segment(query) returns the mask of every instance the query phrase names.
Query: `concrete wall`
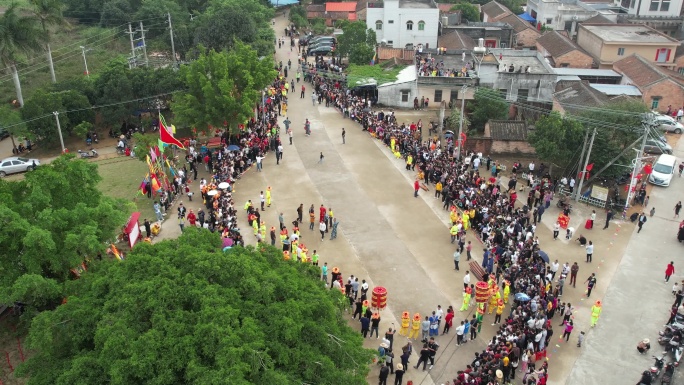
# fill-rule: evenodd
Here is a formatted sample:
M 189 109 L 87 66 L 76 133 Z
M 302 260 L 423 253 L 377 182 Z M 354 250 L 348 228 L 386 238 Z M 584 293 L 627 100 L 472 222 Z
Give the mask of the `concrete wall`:
M 421 44 L 427 48 L 433 48 L 437 47 L 437 40 L 439 29 L 439 8 L 399 8 L 399 1 L 395 0 L 386 0 L 384 3 L 384 8 L 367 8 L 366 19 L 366 23 L 368 28 L 375 30 L 377 37 L 377 42 L 380 43 L 383 39 L 391 43 L 393 48 L 403 48 L 408 44 L 414 44 L 414 46 Z M 383 21 L 382 30 L 376 30 L 376 21 Z M 425 21 L 425 29 L 420 31 L 417 24 L 421 21 Z M 413 30 L 407 30 L 407 21 L 413 21 Z
M 544 101 L 551 102 L 555 83 L 557 76 L 551 73 L 532 73 L 528 74 L 524 73 L 518 73 L 498 72 L 498 67 L 490 65 L 481 65 L 481 72 L 480 85 L 488 87 L 505 93 L 507 101 L 516 101 L 521 93 L 520 90 L 527 90 L 529 96 L 523 101 Z
M 511 48 L 514 42 L 515 31 L 511 28 L 504 29 L 488 27 L 481 27 L 459 26 L 460 27 L 443 28 L 442 35 L 448 34 L 453 31 L 457 31 L 471 37 L 477 44 L 478 38 L 483 38 L 486 40 L 497 40 L 497 48 L 501 48 L 501 43 L 505 43 L 505 48 Z
M 420 99 L 421 95 L 418 94 L 416 83 L 415 81 L 398 84 L 386 85 L 378 87 L 378 103 L 386 106 L 410 108 L 413 108 L 413 101 L 416 96 Z M 402 102 L 402 91 L 409 91 L 407 102 Z M 432 97 L 426 95 L 432 101 Z
M 603 47 L 603 41 L 595 35 L 586 30 L 581 24 L 578 30 L 577 40 L 577 44 L 591 55 L 596 58 L 601 58 L 601 51 Z
M 522 141 L 500 141 L 492 140 L 491 150 L 490 154 L 535 154 L 535 150 L 528 142 Z

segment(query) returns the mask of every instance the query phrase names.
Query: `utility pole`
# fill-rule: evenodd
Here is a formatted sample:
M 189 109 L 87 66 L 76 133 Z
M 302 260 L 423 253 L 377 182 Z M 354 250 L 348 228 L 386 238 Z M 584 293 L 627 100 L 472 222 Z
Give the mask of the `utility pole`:
M 580 201 L 579 200 L 579 199 L 585 178 L 586 169 L 588 165 L 589 162 L 592 149 L 594 140 L 596 135 L 597 129 L 595 126 L 594 128 L 587 153 L 587 156 L 585 160 L 584 165 L 580 173 L 580 178 L 578 187 L 576 195 L 576 200 Z
M 464 113 L 465 103 L 465 93 L 468 86 L 465 84 L 462 88 L 461 103 L 461 110 L 459 122 L 459 128 L 458 137 L 455 139 L 458 141 L 458 145 L 457 156 L 459 160 L 461 156 L 462 139 L 461 141 L 463 130 Z
M 80 47 L 82 50 L 83 59 L 84 59 L 85 72 L 88 78 L 90 78 L 88 69 L 87 64 L 86 53 L 86 49 L 84 46 L 80 46 Z
M 142 44 L 143 51 L 145 60 L 145 65 L 149 67 L 149 62 L 146 50 L 145 33 L 145 31 L 143 27 L 143 23 L 144 22 L 140 21 L 140 28 Z
M 589 135 L 589 130 L 586 130 L 585 135 L 584 141 L 579 161 L 578 165 L 578 169 L 582 166 L 586 149 Z M 570 198 L 573 199 L 578 200 L 576 199 L 580 196 L 578 194 L 574 193 L 572 193 Z
M 171 46 L 172 52 L 172 64 L 174 69 L 178 68 L 177 67 L 176 56 L 174 41 L 172 25 L 171 16 L 169 12 L 168 14 L 167 12 L 170 35 Z
M 64 154 L 66 150 L 63 139 L 60 122 L 59 117 L 59 112 L 56 111 L 52 114 L 55 116 L 57 125 L 58 132 L 62 150 L 63 155 Z
M 134 66 L 135 62 L 136 55 L 135 50 L 133 32 L 131 23 L 128 23 L 128 32 L 125 33 L 129 34 L 130 41 L 132 55 L 130 60 L 129 61 L 129 69 L 130 69 Z
M 633 197 L 633 189 L 635 191 L 638 180 L 637 175 L 641 172 L 642 166 L 642 160 L 644 153 L 644 147 L 645 147 L 653 120 L 653 115 L 649 113 L 650 114 L 645 114 L 642 120 L 643 135 L 640 148 L 639 149 L 632 174 L 628 191 L 628 195 L 625 203 L 625 207 L 623 211 L 623 216 L 625 216 L 628 208 L 629 208 L 630 202 Z

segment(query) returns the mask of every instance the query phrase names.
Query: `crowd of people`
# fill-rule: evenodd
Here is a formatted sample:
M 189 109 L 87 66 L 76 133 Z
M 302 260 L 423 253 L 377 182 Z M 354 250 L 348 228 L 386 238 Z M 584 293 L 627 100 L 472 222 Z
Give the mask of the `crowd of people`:
M 463 65 L 459 68 L 447 68 L 446 64 L 441 60 L 428 54 L 423 55 L 416 53 L 415 59 L 417 74 L 422 77 L 469 77 L 469 73 L 474 67 L 474 62 L 466 61 L 465 53 L 463 53 L 462 59 Z
M 499 383 L 514 379 L 516 370 L 520 371 L 525 384 L 545 384 L 548 377 L 548 364 L 546 360 L 546 349 L 555 331 L 553 323 L 557 322 L 558 334 L 569 340 L 574 328 L 572 317 L 575 310 L 571 303 L 563 303 L 561 299 L 566 278 L 572 274 L 576 277 L 577 269 L 566 264 L 561 267 L 557 261 L 549 264 L 548 255 L 542 252 L 535 232 L 537 224 L 550 204 L 555 184 L 543 168 L 526 170 L 525 183 L 519 183 L 514 173 L 506 185 L 500 179 L 501 166 L 498 162 L 474 153 L 459 157 L 456 138 L 448 137 L 444 146 L 435 138 L 423 141 L 416 124 L 398 123 L 394 113 L 372 112 L 368 107 L 369 95 L 341 87 L 331 79 L 313 74 L 309 78 L 317 92 L 321 92 L 345 116 L 356 121 L 375 138 L 384 142 L 397 157 L 405 159 L 407 170 L 417 171 L 418 179 L 422 186 L 434 188 L 436 197 L 442 200 L 444 209 L 449 211 L 454 232 L 450 233 L 458 242 L 455 259 L 466 249 L 465 233 L 471 231 L 482 241 L 485 249 L 479 278 L 489 282 L 492 295 L 477 313 L 496 312 L 499 328 L 485 350 L 477 354 L 473 361 L 453 379 L 453 385 Z M 457 314 L 453 319 L 456 325 L 468 323 L 470 331 L 481 328 L 482 316 L 459 322 Z M 527 201 L 520 207 L 515 205 L 521 186 L 527 190 Z M 463 295 L 474 296 L 474 287 L 467 286 Z M 577 344 L 580 347 L 585 334 L 576 332 Z M 420 60 L 428 69 L 435 60 Z M 502 315 L 503 309 L 510 304 L 508 315 Z M 595 278 L 586 280 L 590 286 L 595 284 Z M 515 173 L 523 173 L 519 164 Z M 468 262 L 472 258 L 468 244 Z M 429 341 L 424 341 L 425 348 L 429 350 Z M 464 331 L 458 326 L 457 333 Z

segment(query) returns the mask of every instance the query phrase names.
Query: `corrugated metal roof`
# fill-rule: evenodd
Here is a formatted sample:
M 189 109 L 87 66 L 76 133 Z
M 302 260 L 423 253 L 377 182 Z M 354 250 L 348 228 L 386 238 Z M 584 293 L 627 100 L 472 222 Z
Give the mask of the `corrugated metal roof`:
M 329 12 L 355 12 L 356 8 L 357 2 L 329 2 L 327 3 L 326 4 L 326 11 Z
M 591 87 L 599 91 L 604 93 L 609 96 L 623 95 L 632 96 L 642 96 L 642 94 L 636 86 L 630 85 L 623 85 L 601 84 L 590 84 Z
M 621 77 L 621 75 L 613 70 L 605 69 L 590 69 L 568 68 L 553 68 L 554 72 L 559 75 L 563 75 L 572 76 L 572 75 L 579 76 L 589 76 L 612 77 Z

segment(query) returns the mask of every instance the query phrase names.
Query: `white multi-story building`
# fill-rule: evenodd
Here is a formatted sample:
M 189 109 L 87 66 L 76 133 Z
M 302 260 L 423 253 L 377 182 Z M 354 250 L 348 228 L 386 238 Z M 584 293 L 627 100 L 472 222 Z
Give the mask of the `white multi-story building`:
M 645 17 L 679 17 L 682 10 L 682 0 L 621 0 L 620 3 L 621 7 L 630 15 Z
M 535 27 L 540 27 L 544 26 L 556 30 L 564 30 L 574 32 L 576 31 L 576 23 L 586 20 L 598 14 L 598 11 L 577 0 L 528 0 L 527 5 L 527 12 L 534 21 Z
M 366 22 L 369 29 L 373 29 L 376 33 L 378 43 L 384 43 L 391 47 L 398 48 L 404 48 L 411 43 L 415 47 L 421 45 L 425 48 L 436 48 L 438 36 L 440 18 L 438 6 L 433 0 L 386 0 L 384 1 L 371 1 L 367 2 Z

